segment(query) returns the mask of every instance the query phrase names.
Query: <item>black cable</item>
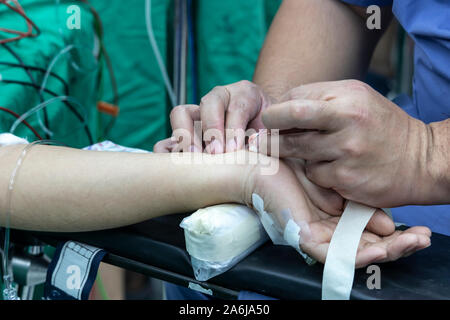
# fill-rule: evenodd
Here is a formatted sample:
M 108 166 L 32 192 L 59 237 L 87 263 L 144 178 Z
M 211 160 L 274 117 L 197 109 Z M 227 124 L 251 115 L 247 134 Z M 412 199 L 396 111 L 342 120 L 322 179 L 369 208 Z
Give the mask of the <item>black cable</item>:
M 1 61 L 0 60 L 0 65 L 5 65 L 5 66 L 25 68 L 30 70 L 37 71 L 38 71 L 45 74 L 47 71 L 46 69 L 38 67 L 28 65 L 24 65 L 16 63 Z M 64 88 L 65 95 L 69 96 L 70 95 L 69 91 L 69 87 L 67 83 L 62 77 L 57 74 L 53 72 L 50 72 L 49 75 L 54 77 L 55 78 L 60 81 Z
M 84 129 L 91 145 L 94 144 L 92 135 L 88 126 L 85 120 L 81 115 L 73 106 L 69 101 L 64 100 L 62 101 L 72 112 L 80 121 L 80 122 L 84 124 Z M 18 80 L 14 80 L 2 79 L 0 81 L 1 82 L 9 84 L 14 84 L 26 86 L 29 86 L 40 89 L 40 86 L 36 84 L 28 82 Z M 61 95 L 59 95 L 52 91 L 48 89 L 44 88 L 43 91 L 53 96 L 53 97 L 57 97 Z
M 29 70 L 24 63 L 24 62 L 18 54 L 11 48 L 5 43 L 2 43 L 2 45 L 10 54 L 14 56 L 19 63 L 27 74 L 31 82 L 37 86 L 37 83 Z M 43 110 L 44 114 L 44 123 L 46 128 L 49 128 L 49 123 L 48 114 L 46 109 Z M 39 96 L 40 101 L 42 104 L 45 100 L 39 88 L 36 89 Z M 47 139 L 50 139 L 49 133 L 45 133 Z
M 93 6 L 86 0 L 79 0 L 86 3 L 94 17 L 95 23 L 95 28 L 98 34 L 100 42 L 101 51 L 101 55 L 104 59 L 109 72 L 110 79 L 113 92 L 113 102 L 115 106 L 119 107 L 119 96 L 117 82 L 115 76 L 113 67 L 106 49 L 103 43 L 103 28 L 100 16 Z M 0 64 L 12 66 L 16 67 L 21 66 L 28 75 L 33 86 L 38 91 L 41 101 L 41 103 L 44 102 L 42 95 L 41 88 L 37 84 L 29 70 L 34 70 L 44 72 L 48 72 L 45 69 L 27 65 L 25 65 L 20 56 L 11 49 L 4 44 L 2 44 L 17 60 L 21 65 L 5 62 L 0 62 Z M 67 96 L 70 96 L 67 82 L 66 82 L 60 77 L 52 72 L 48 73 L 56 78 L 64 84 L 65 91 Z M 105 134 L 110 130 L 113 125 L 115 121 L 115 116 L 107 126 L 105 130 Z M 44 108 L 45 123 L 46 127 L 49 127 L 47 110 Z M 101 71 L 99 74 L 99 78 L 101 78 Z M 50 137 L 46 134 L 47 140 Z M 86 130 L 89 131 L 88 127 Z

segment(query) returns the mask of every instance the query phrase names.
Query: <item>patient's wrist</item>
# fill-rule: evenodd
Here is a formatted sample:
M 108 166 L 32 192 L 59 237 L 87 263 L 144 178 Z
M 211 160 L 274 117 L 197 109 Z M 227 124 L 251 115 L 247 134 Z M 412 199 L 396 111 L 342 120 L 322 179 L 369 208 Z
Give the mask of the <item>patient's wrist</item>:
M 267 180 L 279 170 L 274 163 L 280 160 L 272 158 L 260 154 L 251 152 L 245 150 L 241 150 L 236 152 L 212 155 L 206 155 L 212 158 L 218 163 L 214 169 L 214 176 L 221 175 L 220 186 L 214 186 L 214 188 L 220 187 L 222 192 L 226 194 L 228 202 L 241 203 L 252 207 L 252 194 L 256 189 L 262 185 L 261 178 L 267 176 Z M 274 171 L 272 175 L 270 171 Z
M 240 203 L 245 204 L 244 200 L 245 187 L 246 181 L 250 175 L 253 167 L 248 158 L 248 152 L 244 151 L 240 151 L 231 153 L 211 154 L 201 153 L 201 165 L 193 170 L 201 174 L 205 180 L 206 184 L 204 188 L 205 192 L 214 204 L 225 203 Z

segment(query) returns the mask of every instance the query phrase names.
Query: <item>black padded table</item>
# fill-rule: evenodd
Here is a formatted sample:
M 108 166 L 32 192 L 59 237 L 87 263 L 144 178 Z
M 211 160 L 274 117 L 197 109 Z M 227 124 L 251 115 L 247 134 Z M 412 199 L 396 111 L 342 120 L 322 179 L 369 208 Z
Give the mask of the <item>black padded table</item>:
M 279 299 L 321 299 L 322 264 L 307 266 L 301 257 L 293 248 L 285 246 L 275 246 L 268 242 L 254 252 L 229 271 L 206 282 L 199 282 L 194 278 L 189 256 L 185 249 L 184 232 L 178 225 L 185 216 L 181 214 L 157 218 L 138 224 L 118 229 L 83 233 L 33 233 L 38 239 L 54 246 L 60 241 L 74 240 L 105 249 L 109 253 L 104 257 L 104 262 L 187 287 L 191 283 L 200 284 L 203 288 L 212 290 L 214 297 L 235 299 L 241 290 L 251 291 Z M 364 268 L 356 271 L 351 299 L 450 299 L 450 237 L 438 234 L 433 234 L 430 247 L 411 256 L 391 263 L 379 264 L 381 271 L 381 289 L 368 290 L 366 282 L 369 276 Z

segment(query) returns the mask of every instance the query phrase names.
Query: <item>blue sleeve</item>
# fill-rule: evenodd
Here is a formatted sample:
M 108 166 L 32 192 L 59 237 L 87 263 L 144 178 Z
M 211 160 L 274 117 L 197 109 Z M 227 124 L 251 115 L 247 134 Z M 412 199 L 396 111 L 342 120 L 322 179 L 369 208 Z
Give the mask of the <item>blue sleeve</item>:
M 347 4 L 355 5 L 363 7 L 367 7 L 371 5 L 377 5 L 381 7 L 386 6 L 392 6 L 393 2 L 393 0 L 339 0 L 342 2 L 349 3 Z

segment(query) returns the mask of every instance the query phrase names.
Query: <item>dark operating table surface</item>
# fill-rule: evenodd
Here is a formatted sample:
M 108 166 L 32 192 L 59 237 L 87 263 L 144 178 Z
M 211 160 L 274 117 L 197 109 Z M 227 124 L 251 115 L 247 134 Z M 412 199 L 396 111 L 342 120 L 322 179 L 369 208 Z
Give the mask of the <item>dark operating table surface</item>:
M 307 266 L 299 254 L 291 247 L 275 246 L 268 242 L 254 252 L 229 271 L 204 283 L 195 280 L 190 263 L 190 258 L 185 249 L 184 233 L 179 224 L 185 215 L 173 215 L 154 219 L 138 224 L 118 229 L 84 233 L 34 233 L 40 240 L 53 245 L 62 240 L 74 240 L 102 248 L 108 251 L 104 261 L 115 265 L 187 287 L 190 282 L 199 284 L 204 288 L 212 290 L 214 296 L 225 298 L 234 298 L 239 291 L 246 290 L 281 299 L 321 299 L 322 264 Z M 379 264 L 381 272 L 381 289 L 368 290 L 367 281 L 371 274 L 366 273 L 366 268 L 356 270 L 351 299 L 450 299 L 450 238 L 439 234 L 433 234 L 430 247 L 411 256 L 391 263 Z

